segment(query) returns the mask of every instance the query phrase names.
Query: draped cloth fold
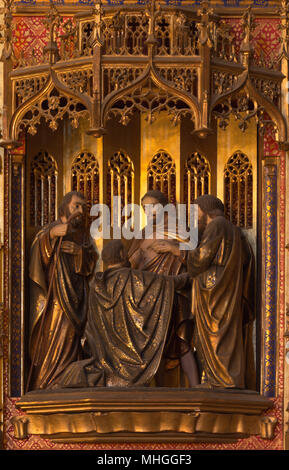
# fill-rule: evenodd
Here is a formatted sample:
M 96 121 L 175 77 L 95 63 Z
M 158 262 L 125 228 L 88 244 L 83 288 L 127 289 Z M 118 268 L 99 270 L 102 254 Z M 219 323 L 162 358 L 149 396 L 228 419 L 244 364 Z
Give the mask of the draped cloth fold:
M 176 387 L 185 386 L 189 386 L 188 381 L 180 365 L 180 358 L 192 349 L 193 324 L 190 307 L 190 291 L 186 285 L 186 288 L 179 290 L 175 296 L 172 315 L 167 340 L 165 347 L 160 370 L 158 372 L 152 385 Z M 159 237 L 167 242 L 178 247 L 180 243 L 185 243 L 185 238 L 169 232 L 165 226 L 163 233 L 158 233 L 158 228 L 153 226 L 153 239 L 145 239 L 145 229 L 142 230 L 141 237 L 133 239 L 128 249 L 128 255 L 132 267 L 136 269 L 140 269 L 144 271 L 168 275 L 177 275 L 187 271 L 187 255 L 188 251 L 183 250 L 178 257 L 170 252 L 158 253 L 153 249 L 153 242 Z
M 63 387 L 98 386 L 124 387 L 133 386 L 140 386 L 148 384 L 158 369 L 165 343 L 170 322 L 175 288 L 184 286 L 187 282 L 187 276 L 170 277 L 166 276 L 158 276 L 153 273 L 136 270 L 125 267 L 110 268 L 102 273 L 96 273 L 89 295 L 89 309 L 85 333 L 85 337 L 91 354 L 91 358 L 71 364 L 61 377 L 59 385 Z

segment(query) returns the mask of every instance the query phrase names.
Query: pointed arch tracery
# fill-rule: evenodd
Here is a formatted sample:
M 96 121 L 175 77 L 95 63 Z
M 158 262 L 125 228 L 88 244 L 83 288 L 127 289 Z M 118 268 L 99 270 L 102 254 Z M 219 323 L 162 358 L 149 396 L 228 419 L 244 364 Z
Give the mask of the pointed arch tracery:
M 112 217 L 114 208 L 113 201 L 113 197 L 118 197 L 120 203 L 118 209 L 120 212 L 130 204 L 134 204 L 134 181 L 135 175 L 133 162 L 129 155 L 123 150 L 119 150 L 113 154 L 108 161 L 107 184 L 107 202 L 110 209 Z M 126 215 L 123 217 L 126 219 Z
M 126 125 L 132 118 L 134 111 L 139 111 L 145 114 L 148 122 L 153 122 L 161 111 L 167 111 L 174 125 L 178 123 L 182 116 L 189 116 L 194 123 L 194 127 L 199 127 L 201 122 L 201 116 L 200 109 L 197 98 L 187 91 L 174 87 L 172 83 L 167 81 L 157 73 L 157 71 L 150 65 L 146 70 L 131 83 L 123 89 L 117 89 L 105 97 L 102 108 L 101 117 L 102 126 L 105 126 L 106 121 L 112 117 L 116 117 L 122 125 Z
M 148 190 L 152 190 L 157 189 L 164 193 L 167 197 L 170 203 L 176 204 L 176 168 L 175 163 L 173 159 L 170 154 L 161 148 L 153 157 L 148 166 L 147 175 L 147 186 Z
M 228 125 L 231 114 L 239 123 L 240 128 L 243 132 L 247 129 L 249 121 L 254 120 L 258 126 L 258 131 L 260 135 L 264 135 L 268 126 L 274 129 L 276 141 L 285 142 L 287 138 L 287 134 L 286 125 L 284 117 L 276 104 L 281 94 L 281 83 L 280 78 L 274 82 L 255 77 L 251 79 L 248 75 L 248 71 L 236 78 L 236 82 L 232 88 L 218 95 L 216 93 L 212 98 L 210 108 L 210 119 L 217 119 L 220 128 L 225 129 Z
M 253 169 L 249 157 L 238 149 L 228 160 L 224 169 L 224 196 L 225 216 L 233 223 L 244 229 L 249 229 L 253 227 Z
M 88 213 L 90 212 L 90 208 L 95 204 L 99 204 L 99 164 L 97 159 L 94 154 L 88 151 L 80 151 L 74 158 L 72 162 L 71 171 L 71 186 L 72 190 L 80 191 L 85 195 Z
M 40 122 L 44 121 L 53 131 L 57 129 L 61 120 L 67 116 L 71 124 L 74 128 L 78 127 L 80 119 L 84 117 L 90 118 L 90 102 L 89 98 L 84 98 L 79 92 L 73 92 L 60 82 L 55 74 L 51 73 L 42 89 L 36 88 L 27 101 L 22 100 L 20 105 L 15 111 L 11 119 L 10 128 L 10 132 L 13 141 L 17 141 L 18 136 L 21 131 L 27 131 L 30 135 L 35 135 Z
M 30 167 L 30 226 L 37 227 L 43 226 L 54 221 L 56 217 L 57 186 L 58 168 L 56 160 L 46 150 L 42 150 L 31 160 Z
M 210 164 L 206 157 L 198 152 L 193 152 L 187 159 L 185 163 L 184 182 L 184 199 L 186 204 L 192 204 L 195 199 L 199 196 L 210 193 L 211 185 L 211 169 Z

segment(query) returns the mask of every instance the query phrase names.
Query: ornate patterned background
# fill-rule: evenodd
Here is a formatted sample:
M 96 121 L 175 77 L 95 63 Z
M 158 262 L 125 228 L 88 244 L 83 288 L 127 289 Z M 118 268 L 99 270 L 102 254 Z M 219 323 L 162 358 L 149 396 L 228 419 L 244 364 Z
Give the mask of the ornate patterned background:
M 263 8 L 268 6 L 273 3 L 272 0 L 222 0 L 217 0 L 209 2 L 216 5 L 222 5 L 228 7 L 241 7 L 245 6 L 250 5 Z M 19 0 L 15 3 L 26 5 L 41 5 L 49 3 L 53 3 L 57 5 L 93 5 L 95 0 Z M 181 5 L 183 0 L 165 0 L 164 3 L 171 5 Z M 126 3 L 125 0 L 108 0 L 103 3 L 112 4 L 116 4 L 120 5 Z M 201 0 L 193 0 L 189 3 L 199 5 Z M 137 0 L 133 3 L 138 3 L 143 4 L 145 0 Z
M 14 43 L 16 59 L 23 53 L 24 59 L 30 59 L 33 54 L 36 62 L 40 62 L 43 52 L 43 47 L 48 43 L 46 26 L 43 23 L 43 17 L 39 16 L 19 16 L 14 18 Z M 275 60 L 279 53 L 280 48 L 280 44 L 279 40 L 280 34 L 278 27 L 280 23 L 279 19 L 270 19 L 260 18 L 256 20 L 256 27 L 253 33 L 253 40 L 255 60 L 263 56 L 264 60 L 270 62 Z M 234 41 L 237 53 L 239 52 L 243 31 L 240 19 L 230 18 L 225 20 L 231 25 L 234 37 Z M 68 19 L 68 16 L 63 19 Z

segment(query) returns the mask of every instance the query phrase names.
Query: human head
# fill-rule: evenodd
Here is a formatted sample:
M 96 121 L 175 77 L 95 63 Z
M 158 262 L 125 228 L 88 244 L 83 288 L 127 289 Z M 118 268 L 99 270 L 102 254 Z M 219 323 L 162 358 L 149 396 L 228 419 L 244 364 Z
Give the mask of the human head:
M 84 195 L 80 192 L 76 191 L 71 191 L 64 196 L 58 210 L 58 214 L 60 218 L 68 219 L 74 212 L 79 212 L 83 217 L 77 217 L 71 221 L 71 225 L 75 227 L 79 227 L 83 225 L 86 208 L 86 203 Z
M 149 190 L 149 191 L 145 193 L 141 200 L 142 207 L 144 207 L 145 204 L 160 204 L 164 207 L 168 204 L 168 200 L 165 194 L 158 190 Z
M 168 200 L 165 194 L 158 190 L 150 190 L 142 197 L 141 202 L 142 206 L 145 211 L 148 218 L 148 223 L 150 223 L 150 217 L 151 217 L 150 213 L 145 210 L 146 206 L 154 206 L 158 204 L 159 204 L 163 207 L 164 207 L 168 204 Z M 158 214 L 155 210 L 152 215 L 152 221 L 154 224 L 160 222 L 158 217 Z M 167 217 L 167 213 L 165 211 L 165 217 Z M 162 215 L 160 214 L 159 214 L 160 217 Z
M 214 218 L 218 216 L 224 216 L 224 205 L 220 199 L 210 194 L 200 196 L 194 200 L 194 204 L 198 204 L 198 222 L 199 234 L 202 234 L 209 220 Z
M 209 194 L 205 194 L 195 199 L 194 204 L 197 204 L 202 211 L 202 212 L 206 214 L 211 218 L 218 217 L 216 216 L 224 215 L 224 206 L 222 201 L 218 198 L 214 196 Z
M 126 266 L 129 264 L 127 251 L 123 244 L 121 240 L 110 240 L 103 248 L 101 256 L 102 260 L 106 267 L 114 265 L 119 264 Z

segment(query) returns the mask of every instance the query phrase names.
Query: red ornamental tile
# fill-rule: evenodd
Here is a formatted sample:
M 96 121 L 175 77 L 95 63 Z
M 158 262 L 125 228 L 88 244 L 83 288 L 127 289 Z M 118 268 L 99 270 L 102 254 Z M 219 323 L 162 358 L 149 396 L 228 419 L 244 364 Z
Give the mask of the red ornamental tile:
M 43 48 L 47 43 L 47 31 L 45 26 L 43 23 L 43 17 L 16 17 L 14 21 L 15 21 L 14 37 L 14 45 L 16 58 L 20 58 L 19 57 L 22 50 L 25 58 L 30 58 L 32 55 L 33 50 L 36 58 L 40 60 L 42 56 L 43 52 Z
M 256 20 L 256 28 L 253 34 L 253 43 L 255 51 L 258 54 L 262 50 L 264 54 L 272 59 L 278 56 L 280 49 L 280 44 L 279 40 L 280 36 L 280 32 L 278 28 L 280 21 L 277 19 L 270 19 L 270 21 L 262 19 L 258 19 L 260 20 Z
M 48 43 L 48 32 L 44 22 L 44 16 L 35 16 L 31 17 L 14 17 L 14 30 L 13 34 L 14 38 L 14 47 L 16 59 L 20 57 L 22 52 L 24 59 L 29 59 L 33 56 L 36 63 L 40 63 L 43 58 L 43 47 Z M 59 33 L 62 34 L 66 31 L 61 27 Z M 71 17 L 63 17 L 64 22 L 68 20 Z

